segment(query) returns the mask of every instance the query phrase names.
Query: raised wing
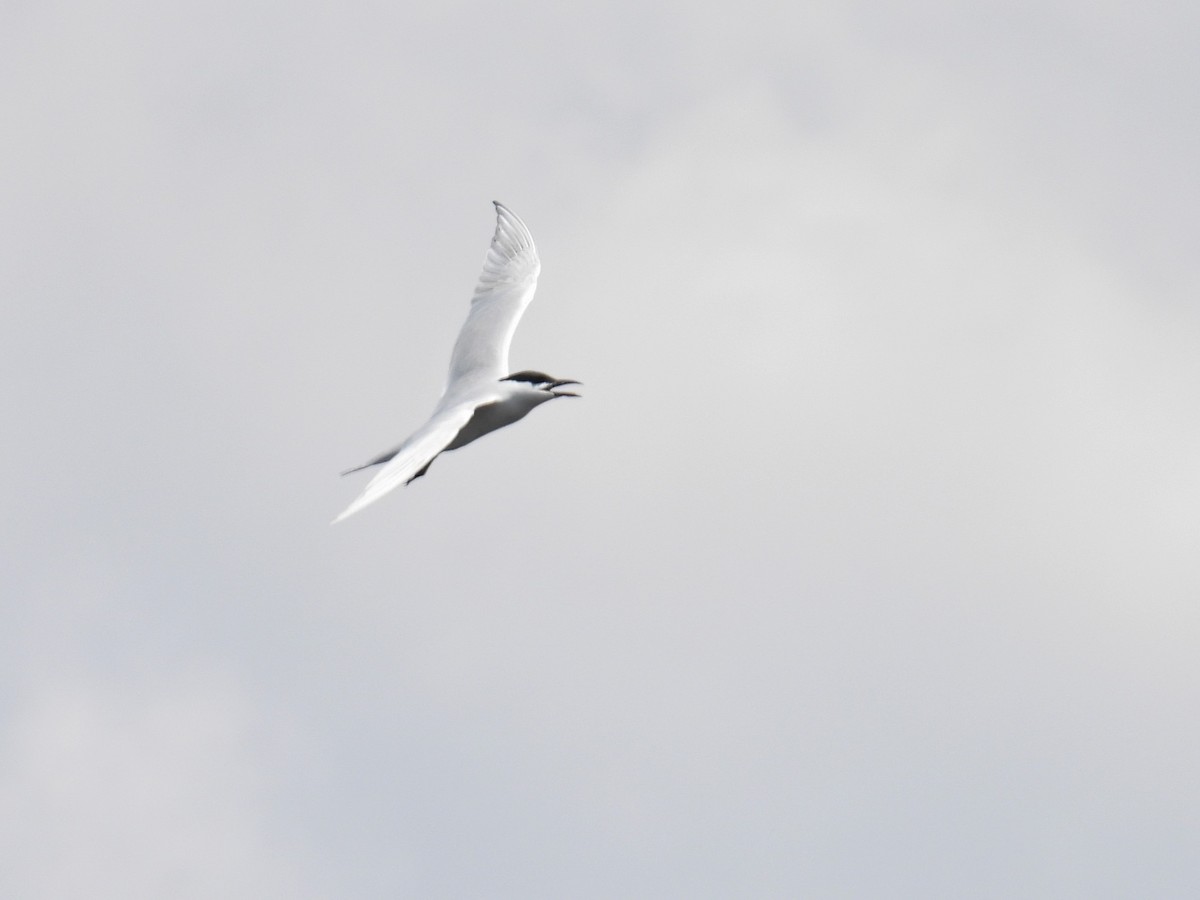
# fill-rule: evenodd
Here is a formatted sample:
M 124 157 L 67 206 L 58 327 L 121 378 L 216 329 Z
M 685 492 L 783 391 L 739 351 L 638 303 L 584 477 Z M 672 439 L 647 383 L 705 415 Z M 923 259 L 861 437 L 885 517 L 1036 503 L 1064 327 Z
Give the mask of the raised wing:
M 496 227 L 472 301 L 470 311 L 453 349 L 447 386 L 447 393 L 459 381 L 467 377 L 481 376 L 490 380 L 497 380 L 509 374 L 508 351 L 516 326 L 534 294 L 540 264 L 531 234 L 522 220 L 499 202 L 494 202 L 497 215 Z
M 449 445 L 471 418 L 475 409 L 474 405 L 465 403 L 445 409 L 439 408 L 428 422 L 408 439 L 372 479 L 360 495 L 334 520 L 335 524 L 374 502 L 394 489 L 406 483 L 419 474 Z

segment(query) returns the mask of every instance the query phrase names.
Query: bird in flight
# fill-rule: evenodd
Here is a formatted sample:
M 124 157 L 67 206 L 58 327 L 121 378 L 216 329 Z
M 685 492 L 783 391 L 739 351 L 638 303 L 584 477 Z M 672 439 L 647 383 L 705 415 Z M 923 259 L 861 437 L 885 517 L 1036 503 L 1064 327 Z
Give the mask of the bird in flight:
M 333 522 L 341 521 L 403 484 L 407 484 L 425 474 L 436 457 L 444 451 L 457 449 L 491 432 L 522 419 L 536 407 L 555 398 L 580 396 L 560 388 L 580 382 L 555 378 L 540 371 L 509 371 L 508 351 L 517 324 L 534 295 L 540 264 L 532 237 L 525 223 L 504 205 L 494 201 L 497 217 L 496 227 L 466 319 L 452 351 L 447 385 L 429 421 L 400 444 L 343 474 L 382 465 L 363 491 Z

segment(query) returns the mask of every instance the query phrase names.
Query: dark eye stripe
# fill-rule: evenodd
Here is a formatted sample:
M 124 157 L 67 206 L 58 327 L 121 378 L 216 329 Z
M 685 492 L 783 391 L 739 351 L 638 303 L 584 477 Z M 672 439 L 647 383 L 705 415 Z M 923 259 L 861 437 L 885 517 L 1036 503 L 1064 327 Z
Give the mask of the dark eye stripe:
M 505 377 L 500 380 L 517 381 L 526 382 L 532 384 L 538 384 L 551 382 L 555 380 L 550 376 L 544 373 L 531 370 L 524 370 Z

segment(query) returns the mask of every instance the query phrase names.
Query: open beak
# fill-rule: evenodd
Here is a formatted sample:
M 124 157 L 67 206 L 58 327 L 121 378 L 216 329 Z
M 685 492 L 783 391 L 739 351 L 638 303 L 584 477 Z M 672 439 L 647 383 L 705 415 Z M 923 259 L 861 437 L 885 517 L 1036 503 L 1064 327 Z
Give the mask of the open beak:
M 581 385 L 581 382 L 572 380 L 560 380 L 550 383 L 551 392 L 557 397 L 581 397 L 575 392 L 555 390 L 553 389 L 566 385 Z

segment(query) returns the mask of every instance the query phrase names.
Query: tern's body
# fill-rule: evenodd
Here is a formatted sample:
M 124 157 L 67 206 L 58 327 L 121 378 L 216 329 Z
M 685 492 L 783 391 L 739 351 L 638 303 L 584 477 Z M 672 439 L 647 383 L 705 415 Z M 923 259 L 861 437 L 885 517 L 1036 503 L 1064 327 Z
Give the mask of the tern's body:
M 501 204 L 496 202 L 497 224 L 467 319 L 453 349 L 447 386 L 429 421 L 401 444 L 348 471 L 383 465 L 361 494 L 334 522 L 344 519 L 399 486 L 422 476 L 439 453 L 466 445 L 488 433 L 520 420 L 536 407 L 558 397 L 577 395 L 556 388 L 578 382 L 556 379 L 531 370 L 508 374 L 508 348 L 519 319 L 533 297 L 540 265 L 530 232 L 521 220 Z

